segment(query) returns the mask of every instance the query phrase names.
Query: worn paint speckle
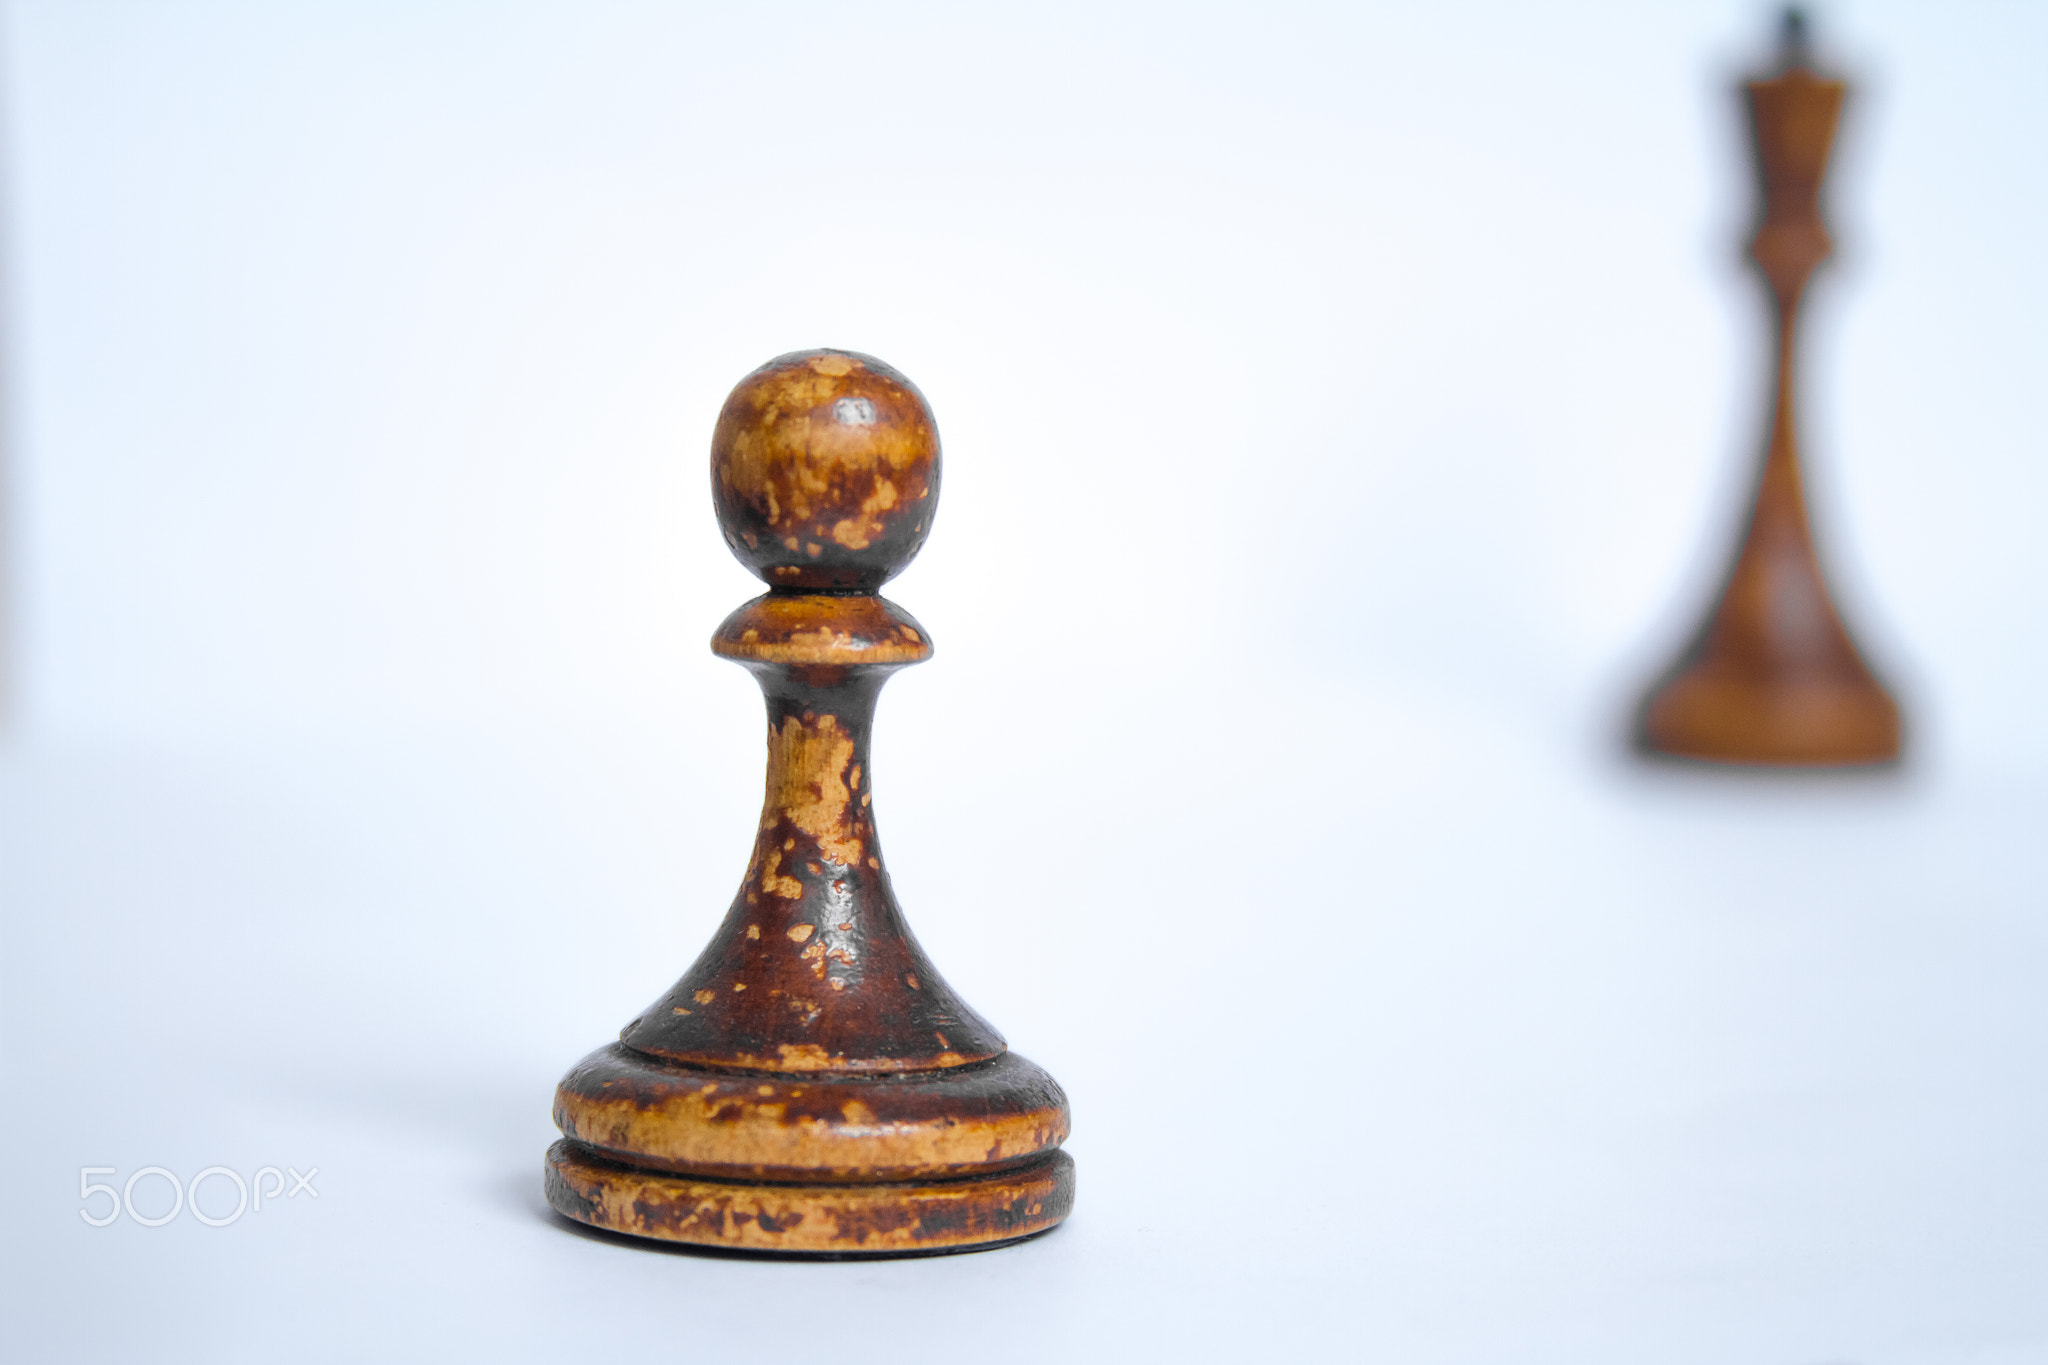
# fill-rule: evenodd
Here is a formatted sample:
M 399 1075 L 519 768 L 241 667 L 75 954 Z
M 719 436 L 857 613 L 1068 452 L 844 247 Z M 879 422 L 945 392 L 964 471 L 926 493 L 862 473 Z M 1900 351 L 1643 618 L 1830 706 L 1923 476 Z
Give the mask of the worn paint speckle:
M 778 730 L 771 731 L 769 767 L 771 787 L 766 804 L 814 840 L 825 858 L 842 865 L 860 862 L 864 847 L 847 817 L 851 794 L 844 780 L 854 752 L 854 737 L 840 727 L 836 717 L 825 714 L 809 725 L 787 716 Z M 784 850 L 794 848 L 794 838 L 785 841 Z

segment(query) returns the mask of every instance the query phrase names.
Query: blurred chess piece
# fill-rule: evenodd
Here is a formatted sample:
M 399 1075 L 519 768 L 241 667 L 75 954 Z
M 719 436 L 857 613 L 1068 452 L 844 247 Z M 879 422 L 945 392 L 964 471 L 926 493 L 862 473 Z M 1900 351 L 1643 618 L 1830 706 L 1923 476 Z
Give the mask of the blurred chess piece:
M 1811 66 L 1804 17 L 1794 9 L 1784 16 L 1779 71 L 1744 83 L 1763 198 L 1761 218 L 1748 251 L 1771 291 L 1775 307 L 1775 397 L 1768 445 L 1750 523 L 1719 601 L 1678 665 L 1649 694 L 1640 713 L 1639 743 L 1647 750 L 1687 758 L 1737 764 L 1808 766 L 1876 764 L 1899 757 L 1901 722 L 1897 706 L 1860 656 L 1831 599 L 1810 534 L 1797 446 L 1795 366 L 1799 306 L 1810 275 L 1833 246 L 1820 216 L 1820 193 L 1846 85 L 1817 75 Z
M 725 403 L 712 442 L 712 492 L 726 543 L 772 590 L 739 609 L 714 633 L 712 651 L 752 671 L 767 697 L 767 791 L 745 880 L 712 941 L 673 988 L 563 1078 L 554 1112 L 564 1136 L 546 1154 L 545 1194 L 558 1212 L 595 1227 L 646 1238 L 763 1252 L 837 1255 L 914 1254 L 997 1246 L 1056 1226 L 1072 1207 L 1075 1163 L 1059 1148 L 1070 1127 L 1064 1092 L 954 993 L 918 946 L 895 899 L 875 833 L 869 739 L 878 692 L 894 670 L 927 660 L 933 648 L 919 623 L 876 591 L 914 557 L 929 532 L 940 486 L 940 446 L 931 414 L 917 388 L 879 360 L 827 349 L 781 356 L 742 380 Z M 591 926 L 576 949 L 605 956 L 635 952 Z

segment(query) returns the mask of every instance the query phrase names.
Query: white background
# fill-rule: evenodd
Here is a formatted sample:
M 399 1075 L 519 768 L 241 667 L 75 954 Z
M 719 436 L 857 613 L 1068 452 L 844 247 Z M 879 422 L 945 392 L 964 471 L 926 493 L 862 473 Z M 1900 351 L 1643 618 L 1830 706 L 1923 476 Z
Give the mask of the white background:
M 1823 54 L 1856 78 L 1831 194 L 1839 255 L 1812 295 L 1803 409 L 1817 524 L 1844 609 L 1910 712 L 1910 761 L 1878 778 L 1772 779 L 1639 766 L 1619 746 L 1627 707 L 1693 624 L 1726 557 L 1762 431 L 1763 299 L 1736 252 L 1752 206 L 1732 80 L 1768 55 L 1772 16 L 1748 5 L 1089 7 L 14 3 L 5 24 L 7 741 L 0 751 L 0 1012 L 8 1093 L 0 1301 L 21 1359 L 501 1357 L 743 1351 L 755 1359 L 1253 1358 L 1288 1351 L 1401 1362 L 2021 1362 L 2048 1358 L 2048 936 L 2044 360 L 2048 9 L 1840 4 L 1816 15 Z M 721 914 L 743 864 L 761 763 L 754 685 L 704 648 L 716 621 L 758 589 L 716 537 L 703 456 L 723 393 L 764 358 L 817 344 L 874 352 L 921 384 L 947 443 L 944 507 L 925 555 L 888 590 L 937 637 L 936 660 L 890 684 L 876 746 L 891 867 L 914 924 L 955 985 L 1071 1091 L 1081 1198 L 1069 1226 L 1023 1248 L 932 1261 L 792 1266 L 645 1251 L 573 1233 L 538 1200 L 553 1080 L 677 976 Z M 318 1190 L 227 1226 L 83 1226 L 77 1168 L 319 1166 Z

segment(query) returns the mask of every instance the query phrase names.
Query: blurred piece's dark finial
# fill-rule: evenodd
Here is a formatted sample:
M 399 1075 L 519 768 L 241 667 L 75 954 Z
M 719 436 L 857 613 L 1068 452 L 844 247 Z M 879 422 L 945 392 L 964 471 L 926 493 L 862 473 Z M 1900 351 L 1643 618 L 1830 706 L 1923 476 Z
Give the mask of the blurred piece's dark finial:
M 1783 11 L 1780 24 L 1779 58 L 1782 69 L 1806 68 L 1811 65 L 1810 31 L 1806 11 L 1796 6 L 1790 6 Z

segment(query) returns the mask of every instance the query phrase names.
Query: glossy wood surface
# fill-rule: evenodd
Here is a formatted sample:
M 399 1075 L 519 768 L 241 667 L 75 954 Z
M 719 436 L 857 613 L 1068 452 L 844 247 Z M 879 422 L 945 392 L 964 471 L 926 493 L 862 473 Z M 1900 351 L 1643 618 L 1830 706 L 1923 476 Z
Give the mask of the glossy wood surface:
M 908 379 L 873 357 L 821 350 L 768 363 L 743 380 L 728 397 L 715 428 L 712 462 L 714 502 L 726 541 L 743 563 L 776 588 L 873 592 L 911 561 L 928 535 L 940 483 L 940 449 L 936 427 L 922 395 Z
M 877 698 L 889 675 L 932 656 L 923 626 L 873 591 L 910 561 L 929 532 L 942 468 L 937 429 L 921 393 L 885 364 L 850 352 L 818 351 L 779 357 L 739 383 L 716 424 L 711 464 L 714 501 L 727 543 L 772 589 L 736 611 L 713 633 L 712 650 L 754 674 L 767 700 L 765 796 L 743 882 L 713 939 L 673 987 L 563 1078 L 553 1112 L 564 1137 L 549 1153 L 545 1183 L 551 1205 L 570 1218 L 634 1236 L 772 1252 L 880 1255 L 972 1249 L 1042 1232 L 1065 1217 L 1074 1196 L 1067 1098 L 1050 1075 L 1021 1056 L 949 986 L 919 946 L 894 895 L 876 831 L 870 739 Z
M 1763 201 L 1761 220 L 1748 251 L 1771 293 L 1774 309 L 1774 391 L 1768 439 L 1750 520 L 1717 604 L 1679 662 L 1648 696 L 1639 715 L 1639 743 L 1652 752 L 1723 763 L 1795 766 L 1861 765 L 1894 761 L 1901 750 L 1901 720 L 1896 704 L 1862 658 L 1832 600 L 1811 534 L 1799 457 L 1795 370 L 1800 309 L 1811 274 L 1833 249 L 1821 215 L 1821 191 L 1846 89 L 1843 82 L 1818 76 L 1807 63 L 1802 21 L 1788 14 L 1781 71 L 1744 84 Z

